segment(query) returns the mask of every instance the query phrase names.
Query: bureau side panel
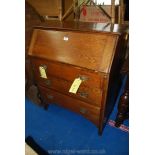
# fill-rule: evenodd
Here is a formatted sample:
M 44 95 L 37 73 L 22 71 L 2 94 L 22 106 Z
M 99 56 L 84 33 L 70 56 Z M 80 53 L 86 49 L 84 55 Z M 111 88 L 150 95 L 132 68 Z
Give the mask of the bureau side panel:
M 120 56 L 122 51 L 121 50 L 121 37 L 118 36 L 115 43 L 115 48 L 113 49 L 115 52 L 113 59 L 111 63 L 110 74 L 107 74 L 107 76 L 104 76 L 104 80 L 102 81 L 105 81 L 104 86 L 103 93 L 103 97 L 101 109 L 100 117 L 99 134 L 101 134 L 105 125 L 108 120 L 111 113 L 115 104 L 117 96 L 119 91 L 120 81 L 120 69 L 121 65 Z
M 105 108 L 105 112 L 104 117 L 105 115 L 106 121 L 107 121 L 113 109 L 117 99 L 121 84 L 120 74 L 120 70 L 122 65 L 122 60 L 123 62 L 122 56 L 124 56 L 124 53 L 122 43 L 124 40 L 123 36 L 122 36 L 118 37 L 118 39 L 116 49 L 115 55 L 112 63 L 111 70 L 109 76 L 109 80 L 108 91 L 106 104 Z

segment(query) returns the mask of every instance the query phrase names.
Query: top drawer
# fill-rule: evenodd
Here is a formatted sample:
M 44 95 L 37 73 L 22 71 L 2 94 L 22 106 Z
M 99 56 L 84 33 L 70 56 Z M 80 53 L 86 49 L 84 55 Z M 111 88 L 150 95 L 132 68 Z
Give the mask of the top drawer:
M 79 77 L 83 79 L 83 81 L 81 85 L 86 86 L 90 88 L 97 88 L 102 89 L 103 78 L 102 77 L 102 73 L 96 72 L 94 72 L 90 70 L 86 70 L 78 67 L 73 67 L 75 66 L 60 63 L 56 62 L 52 62 L 42 59 L 35 58 L 31 58 L 31 61 L 35 75 L 41 76 L 40 75 L 39 68 L 40 66 L 44 66 L 46 71 L 47 79 L 52 76 L 66 80 L 71 82 L 72 83 L 75 79 Z

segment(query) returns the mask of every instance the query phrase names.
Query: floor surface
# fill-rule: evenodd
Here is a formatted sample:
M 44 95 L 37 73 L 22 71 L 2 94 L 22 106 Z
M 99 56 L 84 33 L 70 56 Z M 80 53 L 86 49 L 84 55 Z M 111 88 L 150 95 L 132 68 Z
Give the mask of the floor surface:
M 26 98 L 25 103 L 25 111 L 26 115 L 25 124 L 26 127 L 25 132 L 25 137 L 30 136 L 43 148 L 50 154 L 54 154 L 63 155 L 63 154 L 70 155 L 80 154 L 87 155 L 93 154 L 95 155 L 99 154 L 108 155 L 129 155 L 129 132 L 122 131 L 121 129 L 117 128 L 111 126 L 107 123 L 102 136 L 98 136 L 98 132 L 96 126 L 84 118 L 80 115 L 65 109 L 56 105 L 50 105 L 47 111 L 41 107 L 33 103 Z M 117 111 L 117 102 L 110 117 L 110 120 L 115 120 L 116 115 Z M 128 120 L 123 123 L 128 127 L 129 123 Z M 123 84 L 120 93 L 120 95 L 123 90 Z

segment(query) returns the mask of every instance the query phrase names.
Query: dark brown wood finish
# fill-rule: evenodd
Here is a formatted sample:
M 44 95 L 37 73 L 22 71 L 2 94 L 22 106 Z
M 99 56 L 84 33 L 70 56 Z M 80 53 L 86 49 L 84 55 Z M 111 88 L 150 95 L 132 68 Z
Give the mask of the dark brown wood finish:
M 128 56 L 124 63 L 121 69 L 122 78 L 123 77 L 127 76 L 126 77 L 125 86 L 124 91 L 120 98 L 120 100 L 118 106 L 118 111 L 115 121 L 116 122 L 115 125 L 116 127 L 120 127 L 120 126 L 124 121 L 125 120 L 129 118 L 129 58 Z
M 115 102 L 115 98 L 117 94 L 119 78 L 119 71 L 121 63 L 123 52 L 123 48 L 124 36 L 126 33 L 126 26 L 99 24 L 87 24 L 79 22 L 71 22 L 65 23 L 55 22 L 51 22 L 44 25 L 37 26 L 34 30 L 33 35 L 31 40 L 31 44 L 29 50 L 29 54 L 33 68 L 35 80 L 40 92 L 42 97 L 44 98 L 45 104 L 54 103 L 58 103 L 62 106 L 66 108 L 76 112 L 82 115 L 94 123 L 99 129 L 99 134 L 102 134 L 103 128 L 113 107 Z M 84 79 L 78 90 L 76 94 L 73 94 L 68 91 L 75 78 L 79 77 Z M 47 79 L 42 78 L 40 77 L 39 66 L 44 65 L 46 69 Z

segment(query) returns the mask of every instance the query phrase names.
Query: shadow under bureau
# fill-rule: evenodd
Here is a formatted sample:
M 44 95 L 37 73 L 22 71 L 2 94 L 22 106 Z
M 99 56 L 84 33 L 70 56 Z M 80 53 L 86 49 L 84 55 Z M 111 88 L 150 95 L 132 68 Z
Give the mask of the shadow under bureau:
M 64 22 L 62 23 L 53 21 L 45 24 L 36 26 L 34 29 L 28 54 L 31 61 L 35 82 L 39 90 L 39 95 L 45 107 L 49 104 L 56 103 L 66 108 L 82 115 L 95 124 L 98 128 L 99 134 L 102 134 L 103 128 L 114 105 L 117 94 L 119 82 L 119 70 L 124 53 L 123 49 L 123 45 L 125 41 L 126 27 L 123 28 L 118 25 L 85 23 L 79 22 Z

